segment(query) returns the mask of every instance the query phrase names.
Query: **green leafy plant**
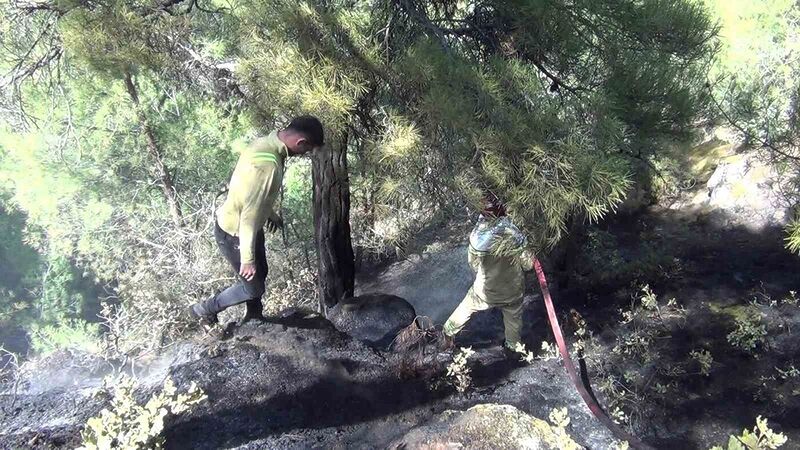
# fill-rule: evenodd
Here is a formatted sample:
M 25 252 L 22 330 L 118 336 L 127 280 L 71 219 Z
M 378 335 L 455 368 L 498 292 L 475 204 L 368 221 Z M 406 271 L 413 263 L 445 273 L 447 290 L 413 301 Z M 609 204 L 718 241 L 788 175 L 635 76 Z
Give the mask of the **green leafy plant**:
M 699 350 L 692 350 L 689 354 L 690 357 L 699 364 L 700 369 L 700 373 L 705 376 L 708 376 L 713 363 L 713 358 L 712 353 L 704 349 Z
M 755 355 L 759 347 L 764 347 L 767 334 L 766 326 L 763 323 L 759 312 L 753 309 L 748 309 L 748 314 L 742 317 L 736 318 L 736 328 L 727 335 L 727 339 L 730 344 L 748 353 Z
M 800 220 L 794 220 L 788 224 L 785 229 L 786 233 L 785 241 L 785 245 L 787 249 L 794 253 L 800 253 Z
M 549 419 L 552 424 L 557 427 L 562 428 L 566 428 L 570 424 L 570 420 L 567 408 L 563 407 L 561 408 L 554 408 L 549 414 Z
M 775 368 L 778 375 L 782 380 L 795 379 L 800 377 L 800 370 L 796 368 L 794 364 L 790 364 L 785 370 L 783 370 L 777 367 Z
M 726 447 L 718 446 L 713 447 L 709 450 L 774 450 L 784 445 L 789 439 L 781 433 L 776 433 L 768 426 L 766 418 L 758 416 L 756 420 L 756 426 L 751 430 L 744 429 L 740 436 L 730 436 L 728 443 Z
M 471 370 L 468 365 L 468 358 L 474 354 L 474 352 L 471 348 L 472 347 L 462 348 L 454 355 L 453 361 L 447 366 L 447 377 L 460 394 L 467 391 L 471 385 L 472 380 L 471 375 Z
M 577 450 L 581 448 L 569 436 L 566 431 L 571 421 L 566 407 L 554 408 L 549 414 L 549 420 L 553 426 L 553 430 L 555 433 L 556 442 L 555 443 L 556 447 L 563 450 Z
M 611 417 L 614 422 L 620 424 L 625 424 L 629 422 L 630 418 L 626 412 L 620 407 L 615 407 L 611 412 Z
M 647 283 L 641 287 L 640 292 L 640 300 L 642 305 L 645 309 L 653 311 L 658 309 L 658 304 L 657 297 Z
M 289 307 L 295 307 L 313 310 L 318 306 L 317 299 L 317 283 L 316 270 L 310 270 L 306 268 L 302 268 L 299 272 L 293 275 L 292 279 L 286 279 L 271 285 L 268 292 L 269 299 L 265 305 L 269 313 L 276 314 Z
M 783 304 L 787 304 L 793 306 L 797 306 L 800 299 L 797 295 L 797 292 L 793 290 L 790 290 L 787 296 L 782 299 L 781 301 Z
M 513 350 L 518 353 L 522 361 L 524 361 L 529 364 L 530 364 L 536 359 L 536 355 L 531 351 L 526 348 L 524 344 L 518 342 Z M 543 344 L 547 344 L 544 341 Z
M 550 343 L 546 341 L 542 341 L 541 345 L 540 354 L 538 357 L 539 359 L 544 360 L 556 359 L 560 357 L 558 349 L 555 345 Z
M 586 351 L 589 346 L 593 344 L 593 334 L 588 325 L 585 319 L 576 312 L 573 317 L 576 327 L 574 334 L 577 339 L 573 346 L 576 351 L 581 352 Z M 557 355 L 555 347 L 553 345 L 553 352 Z M 542 349 L 546 351 L 544 341 Z
M 161 392 L 151 397 L 143 407 L 136 402 L 134 395 L 135 382 L 132 378 L 122 376 L 114 387 L 114 394 L 110 409 L 103 409 L 98 416 L 89 419 L 82 433 L 83 443 L 79 450 L 104 450 L 119 449 L 130 450 L 161 449 L 164 444 L 163 432 L 165 420 L 168 416 L 181 414 L 206 399 L 206 394 L 192 382 L 186 393 L 179 394 L 172 380 L 168 377 Z
M 44 325 L 34 324 L 31 328 L 31 345 L 38 354 L 45 355 L 61 349 L 74 349 L 92 353 L 98 353 L 101 347 L 100 328 L 98 324 L 89 323 L 80 319 L 67 319 L 53 325 Z

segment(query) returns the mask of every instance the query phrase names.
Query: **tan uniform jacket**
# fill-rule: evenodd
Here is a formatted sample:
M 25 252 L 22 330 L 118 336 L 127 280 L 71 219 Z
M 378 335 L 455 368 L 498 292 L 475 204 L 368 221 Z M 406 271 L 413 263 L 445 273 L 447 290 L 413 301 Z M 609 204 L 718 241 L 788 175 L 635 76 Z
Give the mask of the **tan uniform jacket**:
M 502 304 L 521 297 L 524 293 L 524 271 L 533 270 L 533 253 L 524 247 L 524 238 L 517 228 L 505 218 L 506 222 L 497 227 L 497 222 L 483 218 L 476 226 L 471 236 L 468 257 L 469 263 L 476 273 L 476 277 L 473 287 L 474 293 L 487 303 Z M 486 239 L 499 239 L 504 238 L 516 240 L 517 246 L 498 256 L 493 250 L 496 244 L 486 242 L 483 249 L 475 247 L 481 247 L 479 240 L 475 238 L 477 232 L 492 235 Z

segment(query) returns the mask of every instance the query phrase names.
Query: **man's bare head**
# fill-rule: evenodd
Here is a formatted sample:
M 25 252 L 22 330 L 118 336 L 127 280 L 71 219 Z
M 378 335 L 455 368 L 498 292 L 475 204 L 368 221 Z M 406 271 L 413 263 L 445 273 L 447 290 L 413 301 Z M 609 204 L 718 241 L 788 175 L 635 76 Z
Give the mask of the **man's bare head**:
M 295 156 L 300 156 L 324 145 L 324 131 L 321 123 L 316 117 L 307 115 L 295 117 L 285 129 L 280 131 L 279 138 L 286 145 L 290 155 Z

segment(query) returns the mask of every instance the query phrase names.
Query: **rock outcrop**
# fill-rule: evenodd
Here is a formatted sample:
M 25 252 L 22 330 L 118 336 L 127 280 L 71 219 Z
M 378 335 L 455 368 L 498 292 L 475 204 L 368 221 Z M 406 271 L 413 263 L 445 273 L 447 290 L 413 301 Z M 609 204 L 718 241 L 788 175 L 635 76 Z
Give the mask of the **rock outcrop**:
M 526 449 L 565 450 L 582 448 L 570 438 L 563 428 L 554 427 L 547 422 L 525 413 L 510 405 L 482 404 L 471 407 L 465 411 L 446 411 L 425 424 L 412 430 L 398 442 L 394 443 L 393 448 L 430 449 L 468 448 L 473 449 Z

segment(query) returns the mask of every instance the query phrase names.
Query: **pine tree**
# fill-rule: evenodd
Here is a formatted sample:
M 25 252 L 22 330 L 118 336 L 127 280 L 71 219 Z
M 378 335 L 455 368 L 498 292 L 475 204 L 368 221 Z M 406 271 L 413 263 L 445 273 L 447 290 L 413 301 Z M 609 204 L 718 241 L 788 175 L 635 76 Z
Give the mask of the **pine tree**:
M 354 268 L 349 223 L 355 227 L 354 241 L 368 246 L 380 222 L 399 230 L 392 238 L 400 247 L 409 234 L 435 216 L 476 205 L 483 190 L 490 190 L 507 203 L 511 214 L 540 252 L 562 240 L 569 221 L 603 218 L 623 199 L 630 182 L 630 161 L 658 151 L 659 140 L 680 135 L 706 110 L 705 67 L 714 50 L 714 26 L 702 6 L 691 0 L 629 0 L 610 3 L 586 0 L 442 1 L 389 0 L 313 1 L 250 0 L 230 3 L 196 0 L 152 2 L 138 0 L 109 2 L 42 2 L 29 9 L 19 4 L 6 5 L 32 29 L 45 31 L 45 41 L 4 37 L 16 86 L 38 86 L 16 91 L 54 100 L 59 86 L 56 68 L 72 83 L 96 83 L 101 94 L 88 89 L 70 89 L 55 114 L 58 133 L 70 128 L 62 123 L 78 100 L 80 123 L 94 117 L 92 135 L 99 143 L 96 161 L 110 164 L 111 176 L 88 175 L 93 169 L 80 161 L 78 179 L 103 180 L 98 202 L 115 186 L 130 189 L 135 179 L 155 181 L 164 201 L 154 211 L 183 224 L 208 202 L 208 197 L 229 168 L 231 142 L 250 128 L 263 133 L 285 124 L 291 116 L 303 113 L 321 117 L 331 144 L 314 160 L 314 196 L 322 310 L 352 293 Z M 133 214 L 132 200 L 116 194 L 122 208 L 115 203 L 106 219 L 141 224 Z M 140 243 L 106 241 L 118 256 L 142 247 Z M 116 122 L 104 98 L 118 102 L 121 119 Z M 132 135 L 101 132 L 109 124 L 126 128 Z M 144 155 L 119 154 L 117 148 L 146 148 Z M 179 273 L 170 272 L 161 282 L 178 284 Z M 78 139 L 69 142 L 70 155 L 80 155 Z M 222 124 L 225 132 L 214 132 L 214 122 Z M 102 251 L 86 251 L 97 259 Z M 203 125 L 193 129 L 191 118 Z

